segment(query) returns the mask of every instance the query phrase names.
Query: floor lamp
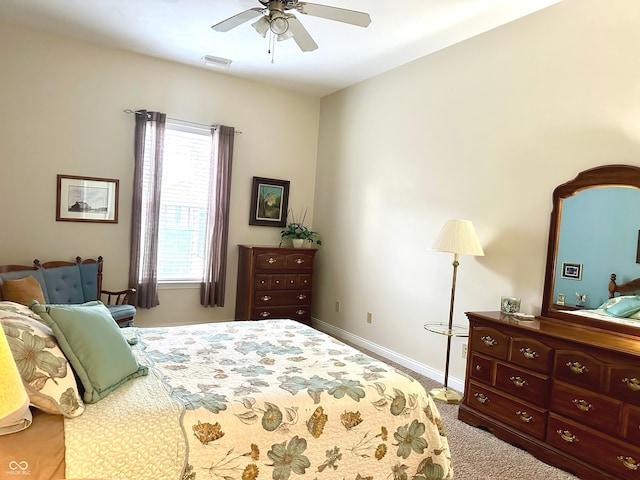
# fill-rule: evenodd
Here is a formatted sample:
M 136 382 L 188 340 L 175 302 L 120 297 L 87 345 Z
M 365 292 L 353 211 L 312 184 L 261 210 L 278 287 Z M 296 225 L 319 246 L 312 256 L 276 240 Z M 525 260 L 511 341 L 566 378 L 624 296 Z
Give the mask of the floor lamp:
M 458 262 L 459 255 L 465 255 L 484 256 L 484 252 L 477 237 L 475 230 L 471 221 L 467 220 L 454 219 L 447 221 L 436 238 L 432 246 L 432 250 L 454 254 L 452 285 L 451 289 L 450 308 L 448 324 L 448 330 L 444 332 L 447 337 L 446 359 L 444 377 L 444 387 L 430 390 L 430 395 L 436 400 L 451 403 L 459 403 L 462 398 L 460 394 L 448 388 L 448 378 L 450 359 L 451 339 L 454 335 L 453 330 L 453 318 L 456 282 Z

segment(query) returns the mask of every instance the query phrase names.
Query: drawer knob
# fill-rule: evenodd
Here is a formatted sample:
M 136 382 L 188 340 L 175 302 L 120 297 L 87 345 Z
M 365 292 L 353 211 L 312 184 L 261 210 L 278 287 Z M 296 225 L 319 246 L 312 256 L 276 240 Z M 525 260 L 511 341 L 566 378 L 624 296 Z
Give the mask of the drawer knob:
M 578 442 L 579 440 L 578 438 L 569 431 L 567 430 L 557 430 L 557 432 L 560 436 L 565 442 L 570 443 Z
M 529 414 L 525 411 L 517 411 L 516 413 L 522 422 L 529 423 L 533 421 L 534 419 L 534 417 Z
M 622 463 L 627 469 L 635 471 L 639 469 L 640 465 L 636 460 L 631 457 L 625 456 L 618 456 L 617 459 L 622 462 Z
M 272 314 L 271 313 L 267 311 L 262 311 L 264 312 L 260 313 L 260 316 L 264 318 L 268 317 Z
M 489 336 L 484 336 L 480 338 L 486 346 L 491 347 L 495 346 L 498 342 L 491 337 Z
M 583 365 L 582 365 L 578 362 L 567 362 L 566 365 L 575 374 L 581 374 L 588 373 L 589 371 L 587 367 Z
M 627 386 L 630 390 L 636 392 L 640 391 L 640 381 L 636 378 L 635 377 L 630 379 L 626 378 L 622 379 L 622 380 Z
M 515 386 L 520 388 L 524 387 L 528 385 L 528 382 L 522 378 L 518 376 L 511 376 L 510 379 L 514 384 Z
M 476 365 L 475 367 L 476 371 L 481 372 L 482 370 L 482 366 L 480 365 Z
M 588 412 L 594 408 L 593 406 L 583 399 L 577 400 L 579 399 L 575 399 L 571 401 L 578 409 L 584 412 Z
M 482 404 L 486 404 L 490 401 L 488 397 L 485 395 L 481 393 L 475 393 L 474 396 L 477 400 L 479 402 Z
M 268 295 L 265 295 L 261 297 L 261 301 L 266 302 L 271 300 L 272 298 L 272 297 Z
M 300 300 L 303 300 L 307 298 L 307 296 L 303 294 L 300 294 L 296 297 Z
M 296 314 L 300 315 L 304 315 L 306 312 L 306 310 L 305 310 L 300 309 L 296 311 Z
M 267 261 L 267 263 L 272 264 L 276 262 L 277 260 L 272 257 L 270 257 Z
M 531 360 L 537 358 L 538 358 L 539 355 L 534 351 L 529 348 L 524 348 L 524 347 L 520 349 L 520 351 L 526 359 Z
M 299 264 L 303 264 L 304 263 L 304 259 L 300 258 L 297 258 L 295 261 L 295 263 Z

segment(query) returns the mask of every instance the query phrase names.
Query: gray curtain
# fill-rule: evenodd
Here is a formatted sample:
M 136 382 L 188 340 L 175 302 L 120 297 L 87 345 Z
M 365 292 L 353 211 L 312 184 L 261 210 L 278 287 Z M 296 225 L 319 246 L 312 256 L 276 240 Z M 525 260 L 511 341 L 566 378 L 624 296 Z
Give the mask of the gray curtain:
M 232 161 L 235 131 L 233 127 L 219 126 L 212 129 L 212 164 L 218 168 L 211 168 L 211 179 L 210 183 L 212 195 L 207 224 L 207 233 L 206 237 L 209 243 L 205 248 L 205 269 L 203 281 L 201 285 L 201 304 L 205 306 L 224 306 L 227 254 Z
M 141 110 L 135 112 L 136 119 L 135 134 L 135 159 L 132 210 L 132 217 L 129 280 L 130 287 L 136 289 L 134 304 L 142 308 L 150 308 L 159 305 L 157 289 L 158 225 L 160 210 L 160 195 L 166 114 Z M 142 187 L 145 176 L 149 179 L 149 190 L 144 192 Z M 152 141 L 145 141 L 148 136 Z M 145 155 L 148 159 L 145 165 Z

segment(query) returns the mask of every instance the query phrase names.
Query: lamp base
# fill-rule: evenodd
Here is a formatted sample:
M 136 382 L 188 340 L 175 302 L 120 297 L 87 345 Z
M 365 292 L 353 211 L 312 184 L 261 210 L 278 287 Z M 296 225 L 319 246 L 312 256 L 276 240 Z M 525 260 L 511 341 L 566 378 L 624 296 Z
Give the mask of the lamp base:
M 459 404 L 462 399 L 462 395 L 446 387 L 432 389 L 429 393 L 430 395 L 435 401 L 438 401 L 450 404 Z

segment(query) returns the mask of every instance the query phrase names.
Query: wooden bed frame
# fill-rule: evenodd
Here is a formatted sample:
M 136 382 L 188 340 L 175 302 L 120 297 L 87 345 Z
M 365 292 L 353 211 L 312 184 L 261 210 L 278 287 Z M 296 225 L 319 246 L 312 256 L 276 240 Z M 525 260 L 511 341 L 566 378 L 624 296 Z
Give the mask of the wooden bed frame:
M 616 279 L 617 275 L 613 272 L 610 276 L 610 280 L 608 288 L 609 292 L 609 298 L 613 298 L 616 293 L 627 293 L 636 291 L 640 290 L 640 278 L 637 278 L 617 286 Z

